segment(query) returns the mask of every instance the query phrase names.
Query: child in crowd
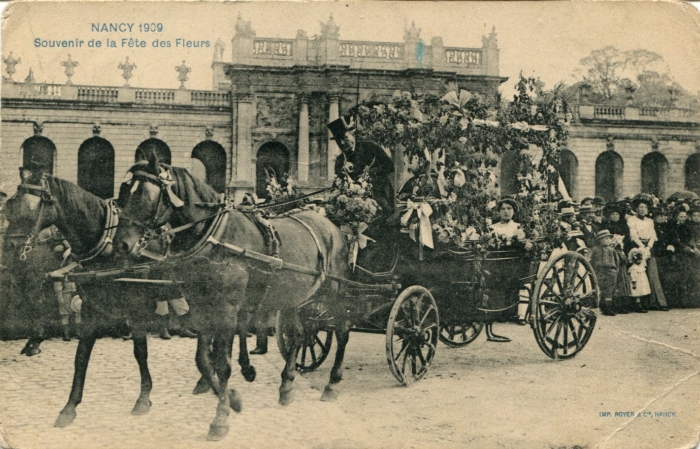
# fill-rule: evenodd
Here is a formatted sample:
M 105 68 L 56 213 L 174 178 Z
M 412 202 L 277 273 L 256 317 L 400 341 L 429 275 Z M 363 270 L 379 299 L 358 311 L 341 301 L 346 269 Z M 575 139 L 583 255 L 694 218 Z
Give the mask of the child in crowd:
M 590 262 L 594 269 L 600 290 L 602 301 L 600 305 L 601 312 L 605 315 L 612 316 L 616 315 L 613 299 L 616 295 L 618 272 L 620 264 L 620 257 L 614 246 L 613 235 L 606 229 L 598 232 L 596 236 L 597 244 L 591 251 L 590 256 Z
M 635 248 L 630 253 L 630 257 L 632 264 L 629 269 L 632 287 L 632 297 L 635 298 L 635 311 L 642 313 L 647 313 L 643 303 L 648 303 L 651 293 L 651 287 L 646 272 L 646 264 L 645 255 L 642 250 Z

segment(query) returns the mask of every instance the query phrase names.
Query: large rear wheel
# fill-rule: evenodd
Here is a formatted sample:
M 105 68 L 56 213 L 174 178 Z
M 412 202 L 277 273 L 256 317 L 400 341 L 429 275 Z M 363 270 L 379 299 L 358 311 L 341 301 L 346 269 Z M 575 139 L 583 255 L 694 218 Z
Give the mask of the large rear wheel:
M 388 364 L 393 375 L 400 383 L 407 385 L 419 380 L 425 376 L 434 357 L 439 334 L 439 319 L 437 306 L 431 292 L 422 286 L 411 286 L 402 291 L 394 303 L 388 320 L 386 334 L 386 351 Z
M 594 331 L 597 316 L 593 310 L 597 306 L 599 299 L 599 291 L 596 277 L 590 264 L 584 256 L 575 252 L 566 252 L 549 261 L 539 275 L 532 293 L 531 304 L 532 325 L 536 340 L 544 353 L 553 359 L 565 359 L 572 358 L 584 348 Z

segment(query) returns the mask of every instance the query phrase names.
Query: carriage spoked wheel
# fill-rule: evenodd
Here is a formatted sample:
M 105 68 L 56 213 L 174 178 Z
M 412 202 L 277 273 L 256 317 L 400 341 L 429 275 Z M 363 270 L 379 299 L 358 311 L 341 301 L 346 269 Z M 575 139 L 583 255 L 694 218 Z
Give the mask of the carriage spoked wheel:
M 572 358 L 584 348 L 593 333 L 596 321 L 596 314 L 592 309 L 598 306 L 599 292 L 596 277 L 590 264 L 584 256 L 575 252 L 566 252 L 549 261 L 538 277 L 532 292 L 531 303 L 532 325 L 536 340 L 544 353 L 553 359 L 565 359 Z
M 426 288 L 419 286 L 411 286 L 402 291 L 394 303 L 388 319 L 386 334 L 386 350 L 389 367 L 393 375 L 400 383 L 407 385 L 419 380 L 424 377 L 434 357 L 440 331 L 437 305 L 432 295 Z
M 331 349 L 334 329 L 332 325 L 333 318 L 324 306 L 319 304 L 309 309 L 303 307 L 300 313 L 301 318 L 304 329 L 303 342 L 298 355 L 296 365 L 297 372 L 305 373 L 312 372 L 320 366 L 326 359 Z M 285 359 L 289 351 L 289 337 L 282 329 L 280 312 L 278 310 L 276 320 L 276 328 L 277 342 L 280 352 Z
M 474 341 L 480 334 L 484 326 L 484 322 L 474 321 L 467 321 L 459 323 L 452 322 L 448 323 L 440 323 L 440 329 L 439 338 L 441 342 L 450 347 L 463 347 Z

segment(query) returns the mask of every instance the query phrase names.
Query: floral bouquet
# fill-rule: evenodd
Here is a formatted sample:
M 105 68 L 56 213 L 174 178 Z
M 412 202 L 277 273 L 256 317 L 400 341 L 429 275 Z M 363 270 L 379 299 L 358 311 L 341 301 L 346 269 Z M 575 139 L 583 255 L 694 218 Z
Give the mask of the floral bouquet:
M 298 187 L 294 179 L 289 177 L 279 180 L 274 172 L 270 172 L 266 170 L 267 184 L 266 189 L 270 199 L 270 204 L 280 203 L 280 205 L 270 207 L 269 211 L 274 214 L 280 214 L 299 207 L 303 206 L 303 200 L 293 201 L 304 196 L 303 192 Z
M 326 216 L 344 232 L 350 244 L 350 264 L 354 267 L 358 251 L 366 247 L 369 237 L 362 234 L 374 220 L 379 209 L 377 202 L 372 197 L 372 186 L 369 180 L 369 168 L 366 168 L 362 174 L 355 180 L 348 176 L 335 178 L 333 185 L 327 196 L 325 203 Z

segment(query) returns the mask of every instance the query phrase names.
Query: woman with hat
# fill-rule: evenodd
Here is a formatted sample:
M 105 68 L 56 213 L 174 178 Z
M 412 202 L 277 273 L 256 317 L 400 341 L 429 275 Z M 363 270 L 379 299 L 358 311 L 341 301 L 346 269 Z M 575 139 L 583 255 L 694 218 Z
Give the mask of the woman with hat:
M 569 205 L 566 205 L 560 208 L 560 224 L 559 231 L 563 240 L 567 250 L 572 251 L 577 251 L 580 249 L 585 248 L 585 244 L 581 238 L 583 235 L 576 221 L 576 212 L 573 206 Z
M 625 248 L 631 246 L 630 233 L 627 223 L 623 218 L 626 207 L 620 203 L 610 202 L 604 209 L 604 213 L 605 219 L 602 225 L 602 230 L 608 230 L 613 236 L 614 249 L 616 250 L 620 259 L 618 270 L 617 286 L 613 302 L 616 313 L 625 314 L 631 309 L 631 305 L 629 301 L 631 294 L 631 283 L 627 267 L 628 262 L 626 255 Z
M 651 308 L 657 310 L 667 311 L 668 308 L 659 277 L 656 259 L 652 253 L 653 248 L 658 239 L 655 229 L 654 221 L 647 216 L 654 201 L 650 197 L 643 195 L 637 195 L 632 200 L 632 208 L 635 214 L 627 220 L 628 225 L 630 229 L 630 238 L 636 249 L 641 251 L 647 261 L 647 274 L 651 287 L 651 296 L 650 300 L 651 304 L 646 304 L 647 308 Z

